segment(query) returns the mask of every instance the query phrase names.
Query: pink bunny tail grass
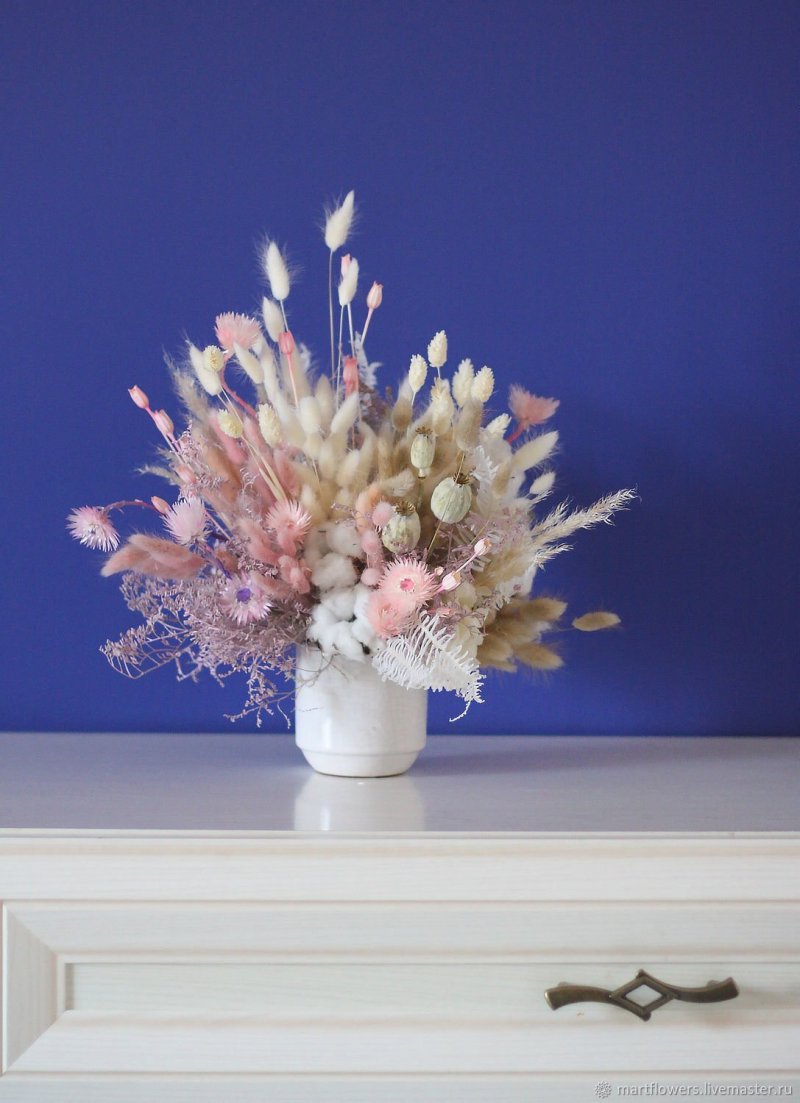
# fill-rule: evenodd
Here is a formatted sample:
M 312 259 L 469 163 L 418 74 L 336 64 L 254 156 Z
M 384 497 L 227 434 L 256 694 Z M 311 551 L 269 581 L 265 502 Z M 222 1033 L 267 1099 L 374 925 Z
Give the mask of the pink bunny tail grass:
M 142 534 L 134 534 L 128 542 L 108 559 L 101 570 L 101 574 L 106 577 L 126 571 L 133 571 L 140 574 L 161 579 L 184 580 L 195 577 L 205 565 L 205 560 L 187 549 L 170 541 Z

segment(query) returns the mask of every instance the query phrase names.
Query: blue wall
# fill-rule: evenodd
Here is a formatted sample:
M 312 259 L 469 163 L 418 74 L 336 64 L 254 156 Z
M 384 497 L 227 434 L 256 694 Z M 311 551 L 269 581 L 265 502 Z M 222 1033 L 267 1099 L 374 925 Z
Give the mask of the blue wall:
M 62 521 L 70 507 L 158 489 L 133 471 L 153 454 L 153 435 L 125 392 L 136 381 L 160 404 L 172 402 L 161 353 L 180 350 L 183 334 L 208 342 L 217 311 L 254 309 L 261 295 L 253 241 L 266 231 L 288 243 L 305 274 L 291 300 L 296 332 L 310 344 L 325 348 L 324 253 L 316 225 L 324 201 L 355 186 L 363 215 L 355 249 L 366 275 L 386 284 L 370 347 L 392 374 L 443 325 L 454 355 L 493 364 L 503 386 L 518 379 L 540 393 L 560 396 L 560 492 L 584 503 L 620 486 L 637 485 L 642 502 L 612 527 L 579 536 L 576 551 L 548 567 L 544 589 L 568 597 L 575 612 L 607 606 L 621 613 L 624 630 L 595 637 L 569 634 L 566 669 L 546 680 L 500 678 L 455 730 L 570 733 L 785 733 L 797 730 L 798 216 L 798 4 L 794 2 L 545 2 L 541 0 L 349 2 L 5 2 L 2 20 L 7 163 L 4 172 L 4 503 L 2 725 L 9 729 L 216 730 L 239 704 L 239 687 L 177 685 L 170 671 L 133 684 L 112 673 L 96 648 L 132 622 L 113 581 L 96 577 L 101 558 L 69 540 Z M 453 702 L 437 700 L 431 726 L 446 729 Z

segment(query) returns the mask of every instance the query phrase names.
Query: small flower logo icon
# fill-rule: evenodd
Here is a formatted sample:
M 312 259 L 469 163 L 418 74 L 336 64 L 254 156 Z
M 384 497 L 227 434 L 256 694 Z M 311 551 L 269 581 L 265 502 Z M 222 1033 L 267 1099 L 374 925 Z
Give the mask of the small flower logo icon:
M 595 1087 L 595 1093 L 599 1099 L 607 1099 L 612 1093 L 612 1085 L 606 1081 L 599 1081 Z

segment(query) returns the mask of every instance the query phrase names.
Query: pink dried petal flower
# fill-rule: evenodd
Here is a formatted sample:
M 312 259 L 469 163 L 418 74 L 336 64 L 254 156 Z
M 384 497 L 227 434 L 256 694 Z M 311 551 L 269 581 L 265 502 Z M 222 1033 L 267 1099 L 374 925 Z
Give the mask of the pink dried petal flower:
M 513 441 L 526 430 L 549 419 L 555 412 L 559 405 L 559 400 L 552 398 L 546 398 L 535 395 L 518 385 L 514 384 L 510 387 L 509 396 L 509 407 L 518 423 L 517 427 L 508 440 Z
M 312 522 L 310 516 L 298 501 L 286 500 L 276 502 L 269 511 L 266 518 L 268 526 L 275 532 L 280 547 L 288 553 L 293 552 L 298 545 L 302 543 Z
M 400 557 L 385 568 L 379 586 L 379 591 L 383 598 L 393 601 L 397 607 L 412 611 L 418 609 L 433 597 L 439 588 L 438 580 L 430 570 L 420 561 L 411 557 Z
M 79 540 L 82 545 L 104 551 L 115 551 L 119 545 L 120 539 L 119 534 L 110 520 L 107 511 L 101 507 L 85 506 L 72 510 L 67 519 L 69 532 L 75 539 Z
M 260 577 L 252 572 L 232 576 L 224 586 L 219 603 L 224 612 L 240 626 L 263 619 L 268 615 L 271 605 L 260 582 Z
M 386 597 L 378 589 L 370 597 L 366 610 L 368 622 L 377 636 L 382 639 L 387 639 L 400 634 L 409 626 L 413 616 L 413 611 L 409 609 L 407 605 L 398 603 L 396 599 Z
M 220 315 L 216 318 L 215 331 L 219 344 L 225 352 L 227 359 L 232 355 L 235 343 L 246 349 L 251 349 L 258 341 L 262 335 L 259 323 L 252 317 L 238 313 L 229 312 Z
M 208 525 L 208 516 L 202 500 L 198 498 L 178 500 L 171 508 L 169 514 L 165 515 L 164 522 L 171 535 L 178 543 L 188 546 L 203 541 Z

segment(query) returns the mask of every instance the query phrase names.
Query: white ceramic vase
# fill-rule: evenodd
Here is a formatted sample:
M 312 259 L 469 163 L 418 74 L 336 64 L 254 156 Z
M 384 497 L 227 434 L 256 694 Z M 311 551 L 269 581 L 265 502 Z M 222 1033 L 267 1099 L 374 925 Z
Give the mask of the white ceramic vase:
M 331 660 L 314 647 L 297 649 L 295 704 L 296 742 L 309 764 L 320 773 L 351 777 L 382 777 L 400 774 L 409 769 L 425 745 L 427 717 L 427 691 L 407 690 L 391 682 L 383 681 L 368 661 L 358 662 L 341 657 Z

